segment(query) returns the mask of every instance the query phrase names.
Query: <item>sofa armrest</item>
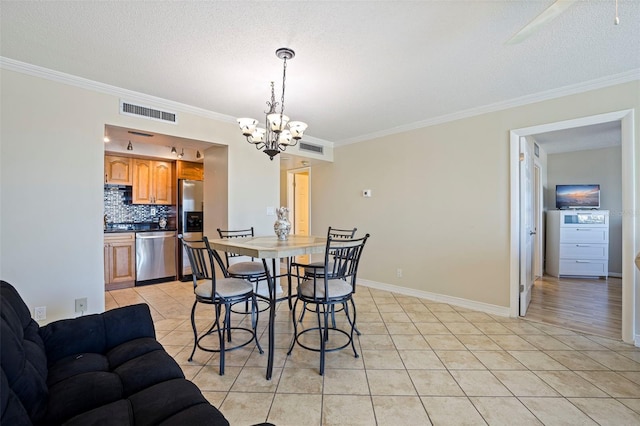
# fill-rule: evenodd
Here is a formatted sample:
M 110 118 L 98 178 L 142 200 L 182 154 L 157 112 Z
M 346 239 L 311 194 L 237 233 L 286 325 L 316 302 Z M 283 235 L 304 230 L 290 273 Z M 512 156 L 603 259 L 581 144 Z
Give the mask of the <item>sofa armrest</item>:
M 84 353 L 105 353 L 112 348 L 120 344 L 137 338 L 150 337 L 156 337 L 152 319 L 148 305 L 144 304 L 138 304 L 114 309 L 100 314 L 94 314 L 75 318 L 56 321 L 40 328 L 40 334 L 43 339 L 49 365 L 67 356 Z

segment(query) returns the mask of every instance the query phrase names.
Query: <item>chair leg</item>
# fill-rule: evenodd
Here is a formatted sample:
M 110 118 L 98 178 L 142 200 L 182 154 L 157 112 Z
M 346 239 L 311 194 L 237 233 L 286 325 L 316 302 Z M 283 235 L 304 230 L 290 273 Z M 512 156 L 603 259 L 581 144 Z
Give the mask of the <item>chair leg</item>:
M 255 342 L 260 354 L 263 354 L 264 352 L 260 345 L 257 333 L 257 328 L 259 316 L 259 311 L 257 301 L 255 294 L 252 294 L 252 311 L 251 315 L 252 319 L 252 327 L 253 329 Z
M 225 321 L 221 327 L 220 324 L 221 305 L 217 304 L 215 309 L 216 315 L 215 322 L 217 325 L 217 330 L 219 339 L 220 349 L 220 366 L 219 373 L 221 376 L 224 375 L 225 359 L 225 331 L 227 326 Z
M 357 327 L 356 325 L 355 327 L 355 311 L 354 314 L 354 320 L 352 324 L 350 317 L 349 319 L 349 315 L 347 315 L 347 320 L 348 320 L 350 325 L 351 325 L 358 336 L 362 335 L 361 334 Z M 347 302 L 343 303 L 343 307 L 346 313 L 347 307 Z M 353 301 L 353 299 L 351 299 L 352 304 L 354 307 L 354 312 L 355 310 L 355 305 Z
M 355 324 L 356 320 L 356 308 L 353 299 L 351 299 L 351 302 L 353 310 L 353 320 L 351 320 L 349 313 L 348 306 L 346 302 L 344 303 L 344 307 L 345 313 L 350 324 L 351 325 L 350 336 L 351 343 L 355 358 L 356 358 L 360 357 L 356 350 L 353 336 L 354 330 L 356 330 Z M 358 334 L 359 336 L 359 331 Z
M 193 355 L 194 356 L 197 345 L 198 337 L 195 322 L 195 314 L 196 306 L 198 302 L 196 301 L 193 306 L 191 312 L 191 322 L 192 328 L 194 335 L 194 345 L 190 356 L 188 360 L 190 363 L 193 359 Z
M 287 270 L 288 290 L 288 305 L 290 310 L 292 310 L 292 299 L 293 297 L 292 292 L 292 288 L 291 267 L 291 257 L 287 257 Z
M 307 304 L 308 303 L 304 302 L 303 307 L 303 309 L 300 316 L 299 321 L 300 322 L 302 323 L 307 306 Z
M 294 304 L 293 305 L 291 313 L 292 317 L 292 321 L 294 329 L 293 332 L 293 336 L 289 349 L 287 353 L 288 357 L 292 352 L 293 348 L 296 342 L 297 336 L 297 327 L 296 312 L 296 308 L 299 300 L 297 297 L 296 300 Z
M 323 305 L 323 317 L 324 321 L 323 325 L 320 329 L 320 376 L 324 375 L 325 360 L 326 342 L 328 340 L 329 318 L 329 310 L 327 305 Z M 318 311 L 318 319 L 320 323 L 320 314 L 319 309 Z M 318 310 L 320 305 L 317 305 Z
M 333 328 L 336 328 L 335 310 L 335 305 L 332 304 L 331 306 L 331 310 L 332 324 Z
M 227 336 L 227 342 L 231 342 L 232 341 L 231 330 L 231 304 L 225 304 L 225 320 L 224 318 L 225 329 Z

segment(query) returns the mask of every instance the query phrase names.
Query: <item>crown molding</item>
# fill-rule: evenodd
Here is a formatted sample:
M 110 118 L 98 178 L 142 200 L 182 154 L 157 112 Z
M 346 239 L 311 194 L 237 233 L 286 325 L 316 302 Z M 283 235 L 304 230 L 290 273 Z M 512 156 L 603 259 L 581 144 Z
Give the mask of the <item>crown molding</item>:
M 206 118 L 223 122 L 236 124 L 236 117 L 218 113 L 208 110 L 126 89 L 106 84 L 69 74 L 30 64 L 5 57 L 0 56 L 0 68 L 33 76 L 81 88 L 115 96 L 125 99 L 129 101 L 171 110 L 178 112 L 182 112 Z M 305 140 L 311 140 L 316 143 L 331 147 L 335 146 L 333 142 L 317 138 L 305 136 Z
M 304 139 L 330 147 L 337 147 L 409 131 L 471 117 L 579 93 L 633 81 L 640 80 L 640 68 L 622 73 L 513 99 L 501 102 L 490 104 L 416 122 L 335 142 L 307 136 Z M 222 114 L 185 104 L 106 84 L 31 64 L 0 56 L 0 69 L 17 72 L 89 90 L 124 98 L 129 101 L 134 101 L 189 114 L 228 123 L 236 123 L 236 118 L 228 115 Z
M 576 94 L 620 84 L 626 83 L 640 79 L 640 68 L 625 72 L 563 87 L 520 97 L 505 101 L 490 104 L 457 112 L 388 129 L 379 132 L 375 132 L 364 135 L 335 142 L 336 147 L 360 142 L 391 135 L 476 116 L 522 106 L 530 104 Z
M 106 84 L 69 74 L 30 64 L 0 56 L 0 68 L 25 74 L 73 86 L 93 91 L 116 96 L 130 101 L 134 101 L 172 110 L 191 114 L 224 122 L 235 123 L 236 119 L 230 116 L 213 112 L 208 110 L 173 101 L 118 87 Z

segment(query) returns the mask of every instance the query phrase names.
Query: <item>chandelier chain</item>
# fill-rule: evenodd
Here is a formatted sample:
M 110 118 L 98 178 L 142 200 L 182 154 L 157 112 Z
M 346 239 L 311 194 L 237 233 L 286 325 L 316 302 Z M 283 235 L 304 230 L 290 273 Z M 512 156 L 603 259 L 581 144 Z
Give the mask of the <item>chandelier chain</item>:
M 287 62 L 287 58 L 285 57 L 283 61 L 283 79 L 282 86 L 281 105 L 281 109 L 280 113 L 281 119 L 283 114 L 284 108 L 285 90 L 286 74 Z

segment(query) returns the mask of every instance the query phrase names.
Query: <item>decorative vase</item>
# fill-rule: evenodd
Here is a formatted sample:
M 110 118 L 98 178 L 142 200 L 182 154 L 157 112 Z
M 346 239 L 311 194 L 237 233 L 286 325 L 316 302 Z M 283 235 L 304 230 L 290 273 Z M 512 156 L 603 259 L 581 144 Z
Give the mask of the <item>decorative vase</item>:
M 288 213 L 289 211 L 287 207 L 281 207 L 276 209 L 276 211 L 278 218 L 274 224 L 274 230 L 279 240 L 287 240 L 289 234 L 291 229 L 291 224 L 288 218 Z

